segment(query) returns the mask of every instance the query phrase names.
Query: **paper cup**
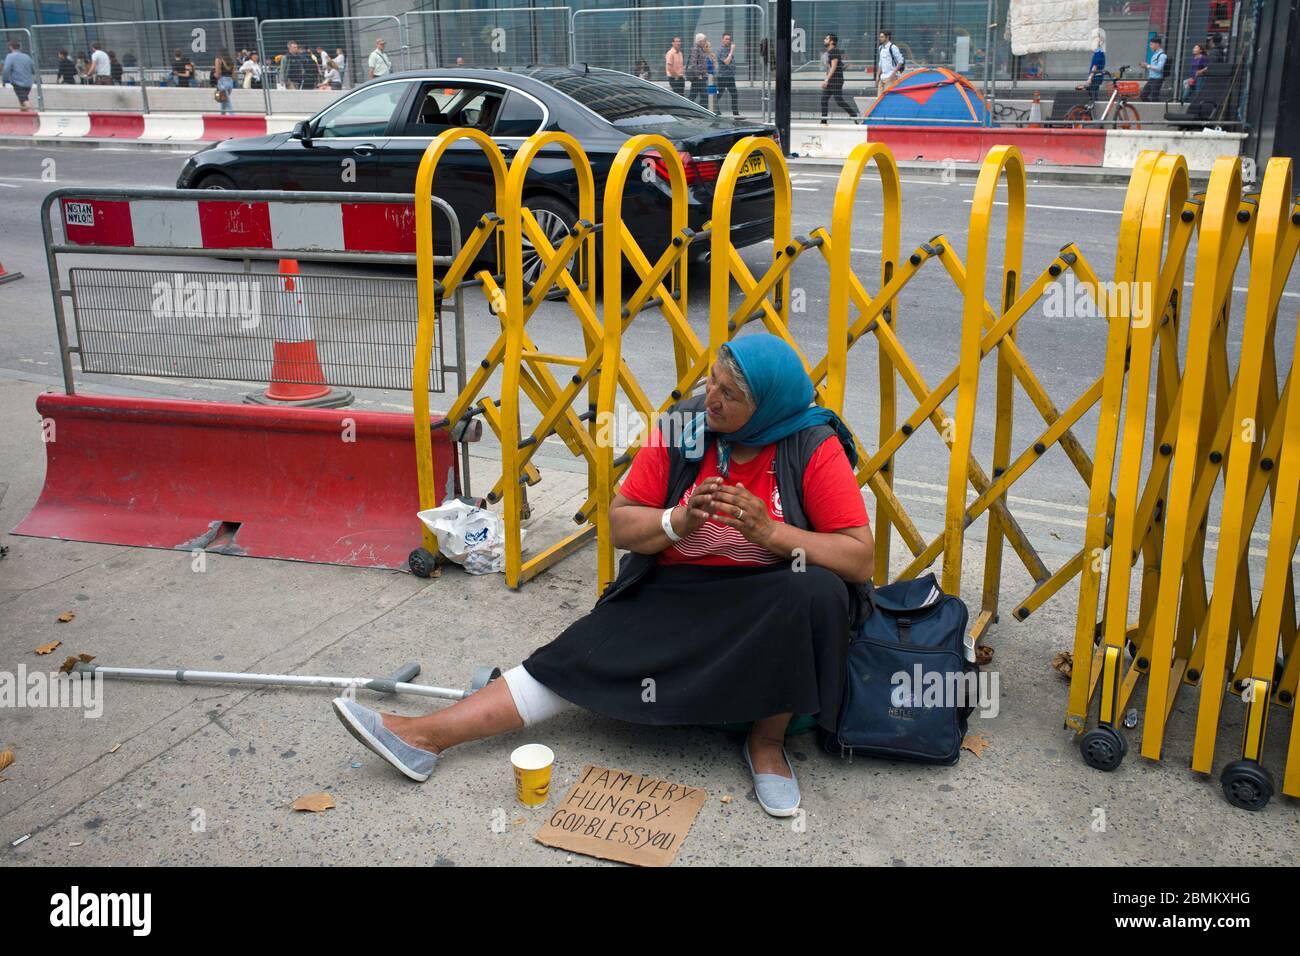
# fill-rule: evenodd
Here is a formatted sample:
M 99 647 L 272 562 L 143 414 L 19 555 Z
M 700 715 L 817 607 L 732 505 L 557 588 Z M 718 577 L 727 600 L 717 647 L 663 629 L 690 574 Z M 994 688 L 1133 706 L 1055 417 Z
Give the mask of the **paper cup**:
M 519 747 L 513 751 L 510 758 L 514 773 L 516 788 L 516 796 L 520 803 L 526 806 L 533 807 L 545 804 L 548 798 L 551 775 L 555 757 L 553 752 L 550 748 L 540 744 L 528 744 Z

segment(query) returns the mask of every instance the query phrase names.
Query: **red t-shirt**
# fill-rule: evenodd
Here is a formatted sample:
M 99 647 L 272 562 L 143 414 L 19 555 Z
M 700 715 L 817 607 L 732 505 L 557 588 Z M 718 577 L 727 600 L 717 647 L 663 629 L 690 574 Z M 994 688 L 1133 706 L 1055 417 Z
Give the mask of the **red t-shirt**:
M 803 477 L 803 508 L 813 531 L 828 532 L 868 525 L 867 510 L 853 470 L 837 437 L 831 435 L 812 453 Z M 711 519 L 660 554 L 660 564 L 751 565 L 772 564 L 787 560 L 748 540 L 736 529 Z M 638 504 L 663 508 L 668 489 L 669 457 L 662 436 L 656 431 L 650 442 L 637 453 L 619 490 L 624 497 Z M 769 518 L 783 523 L 783 513 L 775 473 L 775 444 L 765 446 L 753 460 L 742 464 L 732 459 L 726 484 L 742 486 L 768 504 Z M 699 483 L 718 475 L 716 443 L 709 444 L 694 482 L 677 502 L 684 507 Z

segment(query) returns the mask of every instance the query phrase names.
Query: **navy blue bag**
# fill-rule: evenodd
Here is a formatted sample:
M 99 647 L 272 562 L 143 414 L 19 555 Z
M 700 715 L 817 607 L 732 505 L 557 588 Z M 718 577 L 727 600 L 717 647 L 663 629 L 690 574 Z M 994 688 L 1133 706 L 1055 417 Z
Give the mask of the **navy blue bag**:
M 844 695 L 836 733 L 821 732 L 825 750 L 843 756 L 862 755 L 948 765 L 958 762 L 969 715 L 978 702 L 978 673 L 973 642 L 966 635 L 968 611 L 961 599 L 942 593 L 933 574 L 872 589 L 866 619 L 852 636 L 848 654 Z

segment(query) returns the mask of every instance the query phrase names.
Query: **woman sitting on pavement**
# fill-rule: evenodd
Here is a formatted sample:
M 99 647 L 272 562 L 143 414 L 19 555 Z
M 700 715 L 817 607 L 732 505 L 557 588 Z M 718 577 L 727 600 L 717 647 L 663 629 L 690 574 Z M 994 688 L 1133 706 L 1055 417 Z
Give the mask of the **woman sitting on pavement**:
M 860 590 L 872 575 L 874 546 L 863 498 L 853 470 L 857 458 L 848 429 L 832 411 L 813 405 L 814 388 L 796 351 L 777 336 L 753 333 L 721 347 L 703 394 L 674 405 L 636 457 L 609 511 L 614 546 L 627 550 L 618 576 L 590 612 L 485 689 L 427 716 L 412 718 L 378 713 L 344 697 L 334 699 L 335 711 L 353 736 L 408 777 L 423 782 L 448 747 L 538 723 L 572 704 L 626 722 L 659 725 L 753 722 L 742 752 L 753 774 L 758 801 L 772 816 L 793 816 L 801 796 L 784 748 L 784 733 L 793 714 L 810 714 L 828 731 L 836 728 L 851 624 L 861 615 Z

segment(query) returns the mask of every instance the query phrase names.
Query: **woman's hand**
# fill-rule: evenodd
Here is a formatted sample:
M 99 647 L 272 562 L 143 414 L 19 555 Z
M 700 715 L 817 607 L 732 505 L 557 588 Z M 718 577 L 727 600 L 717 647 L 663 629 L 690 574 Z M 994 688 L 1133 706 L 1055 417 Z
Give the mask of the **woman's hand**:
M 722 486 L 722 479 L 716 476 L 706 479 L 698 485 L 686 503 L 684 521 L 681 527 L 675 530 L 682 536 L 692 533 L 704 524 L 714 513 L 716 503 L 715 494 Z
M 749 541 L 764 547 L 770 542 L 775 524 L 770 518 L 766 503 L 739 484 L 735 486 L 722 485 L 712 497 L 715 509 L 714 520 L 737 530 Z

